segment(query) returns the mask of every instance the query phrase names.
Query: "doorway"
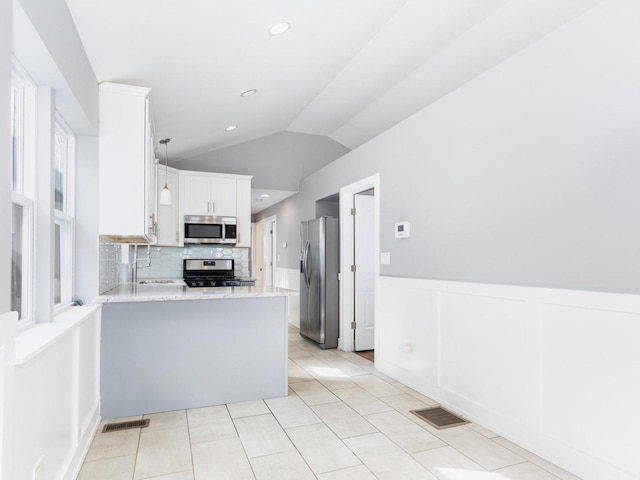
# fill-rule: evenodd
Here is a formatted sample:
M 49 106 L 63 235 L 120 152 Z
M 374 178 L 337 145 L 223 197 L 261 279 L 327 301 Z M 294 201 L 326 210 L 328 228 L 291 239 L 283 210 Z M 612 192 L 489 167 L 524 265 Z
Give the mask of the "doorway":
M 339 348 L 344 351 L 375 350 L 376 346 L 376 299 L 377 281 L 379 274 L 379 213 L 380 209 L 379 194 L 379 173 L 340 189 L 340 220 L 341 238 L 340 242 L 341 264 L 340 305 L 340 331 Z
M 276 240 L 276 215 L 257 221 L 254 229 L 253 256 L 253 270 L 252 275 L 256 281 L 256 286 L 272 286 L 276 285 L 276 266 L 275 264 L 276 254 L 275 250 L 277 245 Z

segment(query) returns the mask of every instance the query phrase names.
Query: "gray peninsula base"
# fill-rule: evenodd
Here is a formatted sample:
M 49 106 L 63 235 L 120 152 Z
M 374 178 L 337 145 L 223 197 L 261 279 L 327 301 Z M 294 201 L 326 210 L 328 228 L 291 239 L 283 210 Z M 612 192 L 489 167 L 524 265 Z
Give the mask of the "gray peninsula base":
M 272 297 L 228 298 L 211 300 L 104 303 L 102 313 L 101 368 L 101 416 L 107 419 L 181 409 L 283 396 L 287 395 L 287 296 Z

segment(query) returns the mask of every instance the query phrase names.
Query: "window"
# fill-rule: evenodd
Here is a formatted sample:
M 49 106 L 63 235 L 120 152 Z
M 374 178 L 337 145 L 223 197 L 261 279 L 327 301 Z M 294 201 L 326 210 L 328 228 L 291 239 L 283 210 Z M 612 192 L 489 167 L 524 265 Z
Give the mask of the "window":
M 34 219 L 35 121 L 35 86 L 18 65 L 14 65 L 12 73 L 11 98 L 12 158 L 12 213 L 11 236 L 12 259 L 11 266 L 11 308 L 18 312 L 20 321 L 27 322 L 33 319 L 33 253 Z
M 53 150 L 38 152 L 36 165 L 36 124 L 46 126 L 47 122 L 37 122 L 36 86 L 18 64 L 14 62 L 11 91 L 12 107 L 11 114 L 12 136 L 12 209 L 11 232 L 12 261 L 11 270 L 11 308 L 19 313 L 20 324 L 25 324 L 33 321 L 44 322 L 52 321 L 45 312 L 50 312 L 47 303 L 57 312 L 71 304 L 73 296 L 73 272 L 75 137 L 72 131 L 58 114 L 50 126 L 50 131 L 38 132 L 45 136 L 52 135 L 54 140 Z M 34 292 L 36 276 L 40 275 L 52 275 L 46 279 L 53 287 L 53 298 L 46 292 Z M 52 242 L 43 247 L 35 243 L 36 229 L 53 232 Z M 48 183 L 52 186 L 53 194 L 50 198 L 38 196 L 35 187 L 37 183 Z M 38 268 L 37 262 L 54 265 L 53 274 L 49 268 Z
M 75 138 L 72 132 L 67 126 L 62 119 L 58 117 L 55 124 L 54 179 L 55 237 L 54 280 L 54 305 L 59 306 L 66 306 L 72 302 L 73 254 L 74 218 L 73 178 L 75 161 Z

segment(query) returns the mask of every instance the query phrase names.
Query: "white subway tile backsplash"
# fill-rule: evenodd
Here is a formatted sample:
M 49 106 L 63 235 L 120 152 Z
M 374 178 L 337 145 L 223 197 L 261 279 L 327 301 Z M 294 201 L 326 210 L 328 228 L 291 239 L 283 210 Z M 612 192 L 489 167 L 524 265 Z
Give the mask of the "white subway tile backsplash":
M 188 247 L 171 247 L 151 246 L 150 251 L 150 267 L 146 261 L 139 261 L 138 276 L 139 280 L 143 279 L 182 278 L 183 259 L 194 258 L 212 259 L 217 258 L 234 258 L 235 274 L 240 277 L 250 277 L 250 256 L 248 248 L 235 248 L 199 245 L 193 245 Z M 100 293 L 105 292 L 124 282 L 131 281 L 131 263 L 133 259 L 133 248 L 130 248 L 129 256 L 130 264 L 120 264 L 121 245 L 101 237 L 100 250 Z M 139 258 L 146 258 L 146 247 L 141 246 L 137 249 Z

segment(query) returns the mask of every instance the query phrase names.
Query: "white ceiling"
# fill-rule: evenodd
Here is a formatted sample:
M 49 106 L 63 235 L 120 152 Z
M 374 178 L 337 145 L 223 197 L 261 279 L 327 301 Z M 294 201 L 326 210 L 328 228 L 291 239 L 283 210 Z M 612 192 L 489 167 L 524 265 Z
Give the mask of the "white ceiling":
M 598 2 L 598 0 L 325 0 L 312 2 L 296 0 L 244 0 L 224 1 L 198 0 L 66 0 L 98 80 L 151 87 L 157 138 L 171 137 L 170 157 L 185 158 L 287 130 L 329 137 L 353 149 L 478 75 Z M 293 26 L 286 34 L 274 38 L 266 33 L 270 26 L 284 20 Z M 251 88 L 259 90 L 253 97 L 241 98 L 240 93 Z M 238 129 L 225 133 L 224 127 L 237 123 Z

